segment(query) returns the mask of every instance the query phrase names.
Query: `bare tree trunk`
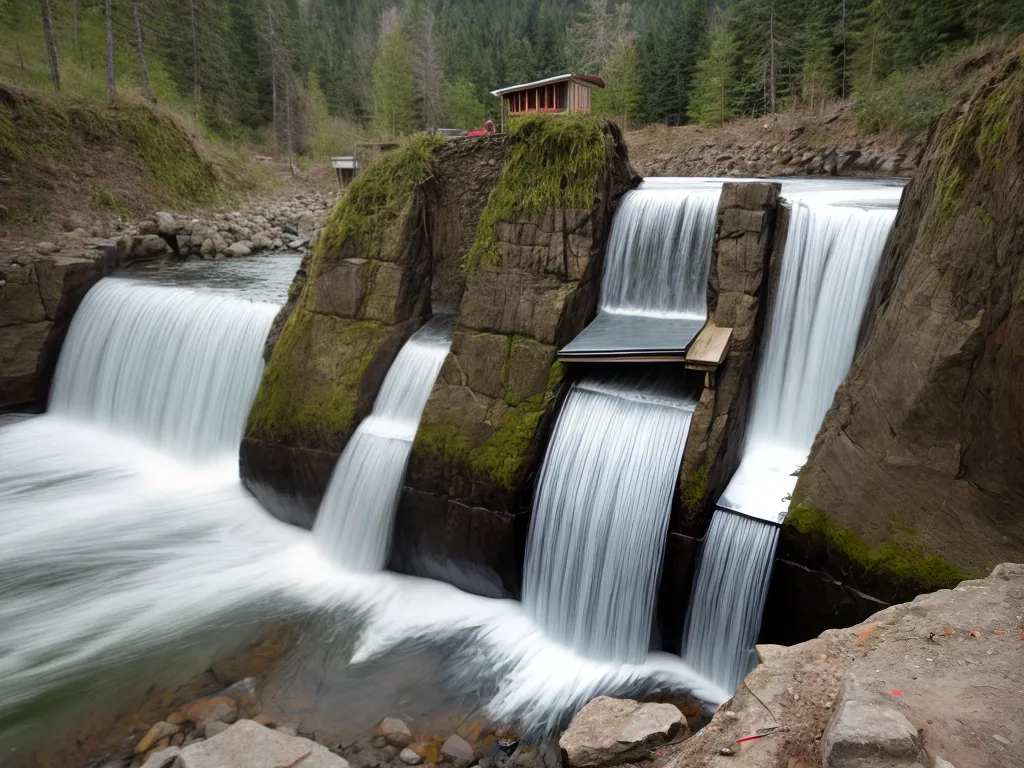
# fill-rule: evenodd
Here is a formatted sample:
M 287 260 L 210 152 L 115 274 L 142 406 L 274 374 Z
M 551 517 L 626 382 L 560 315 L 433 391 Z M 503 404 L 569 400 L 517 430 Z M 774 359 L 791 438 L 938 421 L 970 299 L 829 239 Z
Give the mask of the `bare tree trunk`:
M 51 76 L 55 89 L 60 90 L 60 79 L 56 45 L 53 30 L 52 17 L 50 7 L 49 0 L 41 0 L 42 22 Z
M 106 64 L 107 96 L 108 104 L 113 105 L 116 101 L 116 93 L 114 63 L 113 44 L 112 5 L 112 0 L 105 0 L 106 51 Z
M 139 68 L 141 88 L 143 96 L 152 101 L 156 101 L 155 95 L 152 90 L 150 84 L 147 65 L 144 51 L 143 34 L 139 6 L 139 0 L 133 1 L 133 11 L 136 33 L 136 43 L 139 61 Z
M 271 62 L 272 109 L 272 126 L 274 153 L 278 153 L 278 110 L 277 87 L 277 68 L 276 44 L 272 13 L 268 6 L 269 35 Z
M 198 124 L 200 97 L 198 44 L 196 23 L 195 6 L 195 0 L 189 0 L 190 18 L 190 28 L 192 48 L 193 64 L 193 107 L 194 129 L 198 133 Z
M 842 0 L 842 20 L 841 24 L 842 28 L 842 79 L 841 90 L 842 98 L 846 99 L 847 67 L 847 4 L 846 0 Z
M 290 80 L 286 77 L 285 84 L 285 100 L 286 122 L 286 132 L 289 169 L 293 176 L 295 172 L 295 167 L 293 163 L 293 149 L 292 132 L 291 109 L 291 100 L 289 84 Z

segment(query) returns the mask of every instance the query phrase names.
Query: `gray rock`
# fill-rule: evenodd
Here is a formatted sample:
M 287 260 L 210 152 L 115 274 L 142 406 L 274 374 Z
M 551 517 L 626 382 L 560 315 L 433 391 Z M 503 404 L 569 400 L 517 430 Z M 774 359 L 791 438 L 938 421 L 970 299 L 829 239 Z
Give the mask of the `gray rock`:
M 259 250 L 266 250 L 272 248 L 272 243 L 271 239 L 260 233 L 256 233 L 252 238 L 252 244 L 254 249 Z
M 401 719 L 389 717 L 381 721 L 376 730 L 378 735 L 383 736 L 387 744 L 399 748 L 403 748 L 412 743 L 413 739 L 412 733 L 408 727 Z
M 143 260 L 161 258 L 170 253 L 170 248 L 164 240 L 158 235 L 145 235 L 138 237 L 132 238 L 129 252 L 127 257 L 129 262 Z
M 60 249 L 54 243 L 47 241 L 36 243 L 35 248 L 37 252 L 44 255 L 52 253 Z
M 599 697 L 590 702 L 575 715 L 569 727 L 560 737 L 559 744 L 563 754 L 563 761 L 574 768 L 616 765 L 645 758 L 652 748 L 669 742 L 681 732 L 685 733 L 682 713 L 674 705 L 649 703 L 641 704 L 636 701 Z
M 167 235 L 174 235 L 178 233 L 178 225 L 174 218 L 170 213 L 164 212 L 156 212 L 155 217 L 158 234 Z
M 178 768 L 276 768 L 299 765 L 303 768 L 349 768 L 348 762 L 332 753 L 328 749 L 305 738 L 290 736 L 262 726 L 252 720 L 240 720 L 218 735 L 200 742 L 194 742 L 180 751 Z
M 136 754 L 141 754 L 148 751 L 155 746 L 162 740 L 170 737 L 178 733 L 180 729 L 179 726 L 164 721 L 160 721 L 153 725 L 143 737 L 136 745 L 134 750 Z
M 423 762 L 423 758 L 419 754 L 409 747 L 405 747 L 399 754 L 399 759 L 406 765 L 414 766 Z
M 826 728 L 822 742 L 822 768 L 924 768 L 928 763 L 917 731 L 906 717 L 895 708 L 875 701 L 866 701 L 844 697 Z
M 305 211 L 299 215 L 296 225 L 297 234 L 301 236 L 312 232 L 316 227 L 316 218 L 310 211 Z
M 250 248 L 243 242 L 235 242 L 226 249 L 226 255 L 233 257 L 241 257 L 249 255 L 251 252 Z
M 208 723 L 205 727 L 204 733 L 206 738 L 211 738 L 225 731 L 231 727 L 230 724 L 219 721 Z
M 473 761 L 475 756 L 472 746 L 464 739 L 457 735 L 451 735 L 442 746 L 440 752 L 443 760 L 452 763 L 458 768 L 462 768 L 469 765 Z
M 152 754 L 140 768 L 177 768 L 176 762 L 181 753 L 180 747 L 169 747 L 169 748 Z
M 937 756 L 934 759 L 933 768 L 955 768 L 952 764 L 941 757 Z

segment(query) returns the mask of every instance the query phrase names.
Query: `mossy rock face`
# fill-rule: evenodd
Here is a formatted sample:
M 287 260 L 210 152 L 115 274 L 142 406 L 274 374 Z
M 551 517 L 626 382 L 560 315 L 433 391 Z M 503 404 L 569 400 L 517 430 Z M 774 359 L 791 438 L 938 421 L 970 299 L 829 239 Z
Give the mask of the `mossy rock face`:
M 866 574 L 888 571 L 895 581 L 920 584 L 922 590 L 952 581 L 954 576 L 906 561 L 904 550 L 918 550 L 923 558 L 941 557 L 963 572 L 980 576 L 1002 562 L 1019 562 L 1024 556 L 1024 366 L 1024 218 L 1024 46 L 1019 42 L 994 68 L 988 80 L 948 110 L 935 126 L 916 174 L 907 187 L 879 267 L 856 358 L 823 423 L 794 491 L 796 517 L 788 529 L 808 528 L 804 506 L 823 511 L 827 520 L 871 549 Z M 839 543 L 863 567 L 867 554 L 830 527 L 833 551 Z M 915 531 L 910 544 L 900 532 Z
M 780 547 L 782 556 L 788 559 L 799 553 L 799 562 L 844 575 L 842 582 L 889 602 L 905 601 L 920 593 L 955 587 L 961 581 L 975 577 L 940 557 L 927 555 L 916 541 L 916 531 L 895 521 L 891 525 L 891 538 L 876 548 L 869 545 L 853 531 L 841 527 L 821 510 L 805 503 L 794 503 L 783 525 Z
M 422 321 L 429 309 L 430 253 L 422 186 L 430 174 L 433 154 L 441 140 L 423 136 L 385 156 L 361 174 L 334 208 L 310 258 L 297 273 L 287 304 L 277 319 L 267 350 L 267 365 L 251 411 L 242 450 L 243 474 L 248 485 L 278 516 L 308 524 L 329 478 L 329 468 L 363 417 L 368 414 L 388 369 L 401 346 Z M 300 513 L 283 508 L 282 497 L 300 498 Z

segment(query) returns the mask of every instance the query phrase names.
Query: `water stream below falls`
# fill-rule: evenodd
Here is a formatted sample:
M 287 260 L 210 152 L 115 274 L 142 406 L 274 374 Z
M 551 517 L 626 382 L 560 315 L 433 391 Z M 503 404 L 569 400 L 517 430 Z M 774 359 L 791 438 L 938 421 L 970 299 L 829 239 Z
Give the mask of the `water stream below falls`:
M 257 637 L 269 621 L 303 627 L 303 647 L 286 650 L 290 660 L 304 669 L 276 682 L 275 701 L 328 701 L 319 692 L 355 679 L 369 679 L 400 651 L 404 697 L 430 687 L 424 701 L 447 701 L 435 688 L 445 684 L 498 721 L 520 722 L 533 734 L 550 734 L 576 709 L 596 694 L 641 696 L 653 691 L 688 692 L 715 704 L 727 694 L 667 653 L 640 654 L 627 663 L 590 658 L 551 639 L 518 602 L 468 595 L 444 583 L 386 573 L 361 573 L 337 568 L 315 535 L 275 520 L 240 486 L 237 445 L 262 367 L 262 346 L 277 306 L 197 285 L 170 287 L 119 278 L 98 283 L 75 316 L 58 368 L 50 411 L 41 416 L 0 420 L 0 750 L 32 749 L 83 714 L 138 701 L 151 686 L 173 685 L 209 667 L 212 662 Z M 419 378 L 432 380 L 447 343 L 429 330 L 406 346 Z M 372 418 L 394 414 L 387 434 L 409 434 L 402 419 L 423 408 L 418 395 L 393 412 L 383 392 Z M 377 716 L 401 703 L 378 691 L 377 701 L 351 702 L 346 717 Z M 414 651 L 435 666 L 419 680 L 407 655 Z M 395 366 L 396 386 L 404 379 L 401 362 Z M 430 391 L 422 380 L 412 389 Z

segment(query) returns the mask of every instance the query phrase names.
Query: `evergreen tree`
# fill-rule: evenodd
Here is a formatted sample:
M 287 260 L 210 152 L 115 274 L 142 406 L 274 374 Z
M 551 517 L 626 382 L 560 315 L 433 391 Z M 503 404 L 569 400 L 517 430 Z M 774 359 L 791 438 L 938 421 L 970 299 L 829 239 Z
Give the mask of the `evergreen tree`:
M 708 55 L 698 63 L 693 92 L 690 99 L 688 115 L 691 119 L 699 123 L 711 124 L 724 122 L 735 114 L 737 101 L 736 95 L 737 85 L 735 74 L 736 45 L 728 29 L 723 25 L 716 28 L 711 32 Z
M 461 78 L 445 83 L 444 90 L 445 120 L 448 127 L 459 128 L 468 130 L 479 128 L 485 120 L 486 111 L 482 102 L 478 99 L 475 86 L 469 80 Z
M 636 118 L 639 102 L 639 79 L 637 71 L 636 51 L 634 46 L 621 39 L 606 64 L 603 75 L 606 85 L 605 89 L 595 89 L 593 97 L 593 109 L 596 113 L 609 116 L 625 116 L 631 118 Z
M 415 126 L 415 88 L 408 45 L 401 25 L 395 24 L 382 42 L 373 70 L 373 126 L 380 136 L 394 137 L 411 133 Z

